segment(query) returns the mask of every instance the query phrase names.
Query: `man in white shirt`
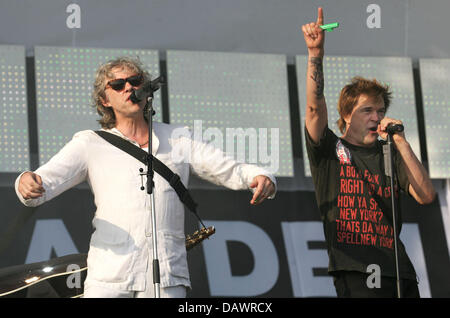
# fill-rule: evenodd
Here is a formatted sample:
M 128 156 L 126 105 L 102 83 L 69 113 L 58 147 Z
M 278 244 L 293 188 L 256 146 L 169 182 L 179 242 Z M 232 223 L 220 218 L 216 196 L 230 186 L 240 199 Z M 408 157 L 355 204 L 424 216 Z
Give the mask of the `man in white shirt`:
M 92 234 L 88 255 L 88 273 L 84 287 L 84 297 L 154 297 L 152 261 L 152 248 L 151 205 L 147 191 L 141 191 L 142 182 L 141 173 L 146 170 L 146 165 L 109 143 L 91 130 L 79 131 L 51 160 L 33 172 L 24 172 L 16 180 L 15 188 L 20 201 L 27 206 L 37 206 L 84 181 L 90 185 L 97 209 L 92 223 L 96 231 Z M 214 183 L 236 190 L 253 189 L 251 204 L 259 204 L 267 198 L 273 198 L 276 191 L 276 179 L 264 169 L 253 165 L 239 163 L 226 156 L 220 150 L 191 138 L 188 128 L 154 122 L 152 136 L 152 154 L 179 175 L 183 184 L 187 186 L 190 169 L 202 178 Z M 99 121 L 103 130 L 121 137 L 138 147 L 148 151 L 148 116 L 145 108 L 145 100 L 134 104 L 130 99 L 130 94 L 151 78 L 139 61 L 127 58 L 119 58 L 103 65 L 98 69 L 94 86 L 93 99 L 99 113 L 102 117 Z M 160 274 L 160 297 L 185 297 L 190 284 L 186 255 L 184 225 L 184 208 L 173 188 L 160 175 L 154 174 L 155 209 L 159 259 L 161 267 Z

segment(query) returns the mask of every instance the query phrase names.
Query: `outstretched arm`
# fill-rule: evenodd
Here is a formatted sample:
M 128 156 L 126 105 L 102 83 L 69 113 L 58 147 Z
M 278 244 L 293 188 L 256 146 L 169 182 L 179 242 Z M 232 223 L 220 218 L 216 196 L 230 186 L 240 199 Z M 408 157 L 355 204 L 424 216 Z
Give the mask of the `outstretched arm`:
M 323 9 L 318 7 L 318 14 L 317 21 L 302 26 L 303 35 L 308 49 L 308 60 L 306 86 L 306 129 L 314 142 L 318 143 L 327 124 L 327 112 L 326 103 L 324 95 L 324 82 L 323 67 L 324 45 L 325 36 L 323 31 L 319 26 L 323 24 Z

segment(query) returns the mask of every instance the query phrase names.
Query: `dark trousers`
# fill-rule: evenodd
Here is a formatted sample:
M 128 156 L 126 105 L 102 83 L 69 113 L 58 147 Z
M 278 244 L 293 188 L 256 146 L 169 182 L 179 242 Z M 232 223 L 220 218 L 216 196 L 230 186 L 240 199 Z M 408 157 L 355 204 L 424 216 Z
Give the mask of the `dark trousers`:
M 390 277 L 385 277 L 381 276 L 379 289 L 378 287 L 370 288 L 368 287 L 367 280 L 370 274 L 354 271 L 339 271 L 333 273 L 334 284 L 335 286 L 338 298 L 397 298 L 397 282 L 396 278 Z M 402 279 L 400 284 L 401 296 L 403 298 L 420 298 L 417 281 L 409 279 Z

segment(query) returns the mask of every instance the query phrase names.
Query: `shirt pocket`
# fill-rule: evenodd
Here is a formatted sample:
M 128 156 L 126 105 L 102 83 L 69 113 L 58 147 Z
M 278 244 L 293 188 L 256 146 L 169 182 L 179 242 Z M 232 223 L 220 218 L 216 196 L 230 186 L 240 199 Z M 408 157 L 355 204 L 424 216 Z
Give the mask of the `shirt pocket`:
M 96 230 L 92 235 L 88 258 L 88 266 L 89 276 L 95 280 L 105 282 L 121 282 L 126 281 L 130 273 L 133 255 L 135 248 L 134 242 L 127 231 L 109 222 L 96 219 Z
M 169 275 L 176 277 L 179 277 L 187 279 L 189 278 L 187 262 L 186 250 L 185 245 L 185 238 L 183 235 L 164 232 L 161 236 L 162 243 L 161 246 L 164 246 L 163 252 L 161 254 L 161 261 L 168 270 Z

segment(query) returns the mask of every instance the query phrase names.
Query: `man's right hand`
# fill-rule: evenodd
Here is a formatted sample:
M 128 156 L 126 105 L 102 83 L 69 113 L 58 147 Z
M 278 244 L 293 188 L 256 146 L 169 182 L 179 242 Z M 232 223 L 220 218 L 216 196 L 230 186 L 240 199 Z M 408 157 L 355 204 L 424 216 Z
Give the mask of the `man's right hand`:
M 306 24 L 302 26 L 302 29 L 306 45 L 308 49 L 308 53 L 313 56 L 323 56 L 324 44 L 325 36 L 324 31 L 318 26 L 323 25 L 323 10 L 320 6 L 318 9 L 318 14 L 317 21 Z
M 40 176 L 32 172 L 25 172 L 21 177 L 19 181 L 18 190 L 24 199 L 34 199 L 42 196 L 45 191 L 42 185 L 42 180 Z
M 324 79 L 323 65 L 324 47 L 324 43 L 325 37 L 324 32 L 319 26 L 323 24 L 323 10 L 319 6 L 317 21 L 302 26 L 303 33 L 308 50 L 308 61 L 306 79 L 306 108 L 305 123 L 306 129 L 314 143 L 318 143 L 327 125 L 328 118 L 324 89 L 325 84 Z

